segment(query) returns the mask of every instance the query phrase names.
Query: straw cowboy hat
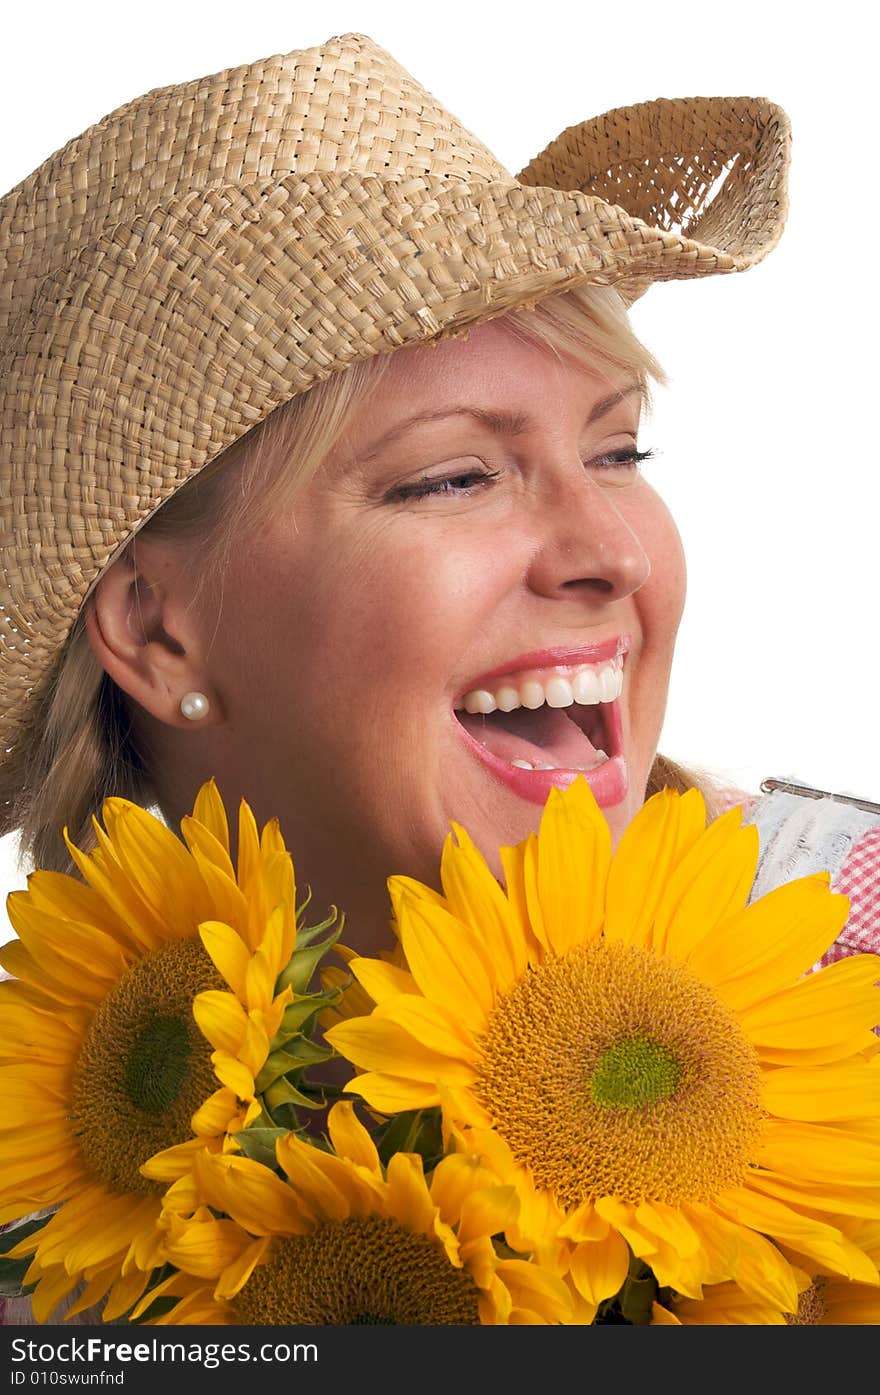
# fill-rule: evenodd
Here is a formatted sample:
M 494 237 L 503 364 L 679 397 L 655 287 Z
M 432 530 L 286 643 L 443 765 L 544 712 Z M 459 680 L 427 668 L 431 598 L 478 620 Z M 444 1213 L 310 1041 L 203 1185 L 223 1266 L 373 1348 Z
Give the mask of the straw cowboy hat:
M 50 682 L 54 662 L 90 588 L 131 535 L 182 483 L 279 405 L 358 359 L 447 334 L 584 282 L 617 286 L 630 302 L 653 281 L 739 271 L 762 259 L 779 238 L 785 214 L 790 131 L 785 113 L 765 99 L 663 99 L 612 111 L 566 130 L 515 176 L 368 36 L 347 33 L 319 47 L 270 58 L 149 93 L 118 109 L 66 145 L 0 201 L 0 757 L 13 746 L 30 701 Z

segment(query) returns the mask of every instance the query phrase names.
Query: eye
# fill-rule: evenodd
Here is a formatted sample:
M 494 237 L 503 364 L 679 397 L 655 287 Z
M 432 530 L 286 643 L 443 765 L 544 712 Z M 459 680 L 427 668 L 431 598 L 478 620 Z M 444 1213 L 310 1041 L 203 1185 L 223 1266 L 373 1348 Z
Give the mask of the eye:
M 601 470 L 635 470 L 645 461 L 655 456 L 655 452 L 652 448 L 641 452 L 634 446 L 616 450 L 594 458 L 586 462 L 589 467 Z
M 432 497 L 446 497 L 467 496 L 486 486 L 498 477 L 500 472 L 481 469 L 469 469 L 438 477 L 426 477 L 408 484 L 396 485 L 384 496 L 387 502 L 395 502 Z

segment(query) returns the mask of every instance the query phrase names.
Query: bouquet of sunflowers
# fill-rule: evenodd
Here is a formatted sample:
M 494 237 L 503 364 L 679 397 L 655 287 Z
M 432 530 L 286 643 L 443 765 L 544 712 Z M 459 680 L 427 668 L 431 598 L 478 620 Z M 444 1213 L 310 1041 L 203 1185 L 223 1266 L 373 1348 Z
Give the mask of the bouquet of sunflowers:
M 538 833 L 500 853 L 504 888 L 461 827 L 454 826 L 442 853 L 441 893 L 403 876 L 389 879 L 396 951 L 376 960 L 343 949 L 338 913 L 311 925 L 277 823 L 258 829 L 248 805 L 240 805 L 235 864 L 224 805 L 213 782 L 202 788 L 179 837 L 144 810 L 124 800 L 106 800 L 94 852 L 69 847 L 80 877 L 37 871 L 7 905 L 18 938 L 0 951 L 9 978 L 0 985 L 0 1284 L 4 1293 L 29 1293 L 38 1322 L 99 1307 L 101 1321 L 139 1324 L 346 1325 L 877 1323 L 880 1317 L 880 994 L 876 956 L 856 955 L 813 971 L 846 919 L 847 899 L 830 892 L 827 874 L 799 879 L 750 903 L 758 836 L 735 809 L 708 826 L 700 794 L 663 792 L 648 801 L 612 854 L 608 827 L 583 779 L 549 797 Z

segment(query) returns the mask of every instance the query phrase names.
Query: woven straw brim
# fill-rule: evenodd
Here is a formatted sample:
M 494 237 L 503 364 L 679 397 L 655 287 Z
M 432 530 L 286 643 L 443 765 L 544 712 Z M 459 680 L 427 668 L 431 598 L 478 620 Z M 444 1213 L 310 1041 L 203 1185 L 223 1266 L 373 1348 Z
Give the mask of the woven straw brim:
M 631 301 L 654 281 L 740 271 L 754 264 L 774 246 L 783 225 L 789 136 L 786 116 L 770 103 L 746 98 L 647 103 L 567 131 L 514 180 L 468 181 L 429 176 L 391 180 L 361 173 L 318 174 L 194 190 L 115 224 L 42 281 L 8 326 L 2 363 L 0 515 L 0 753 L 12 746 L 32 696 L 39 691 L 89 589 L 134 530 L 201 467 L 281 404 L 359 359 L 449 335 L 555 292 L 583 284 L 614 285 Z M 618 137 L 625 117 L 626 146 Z

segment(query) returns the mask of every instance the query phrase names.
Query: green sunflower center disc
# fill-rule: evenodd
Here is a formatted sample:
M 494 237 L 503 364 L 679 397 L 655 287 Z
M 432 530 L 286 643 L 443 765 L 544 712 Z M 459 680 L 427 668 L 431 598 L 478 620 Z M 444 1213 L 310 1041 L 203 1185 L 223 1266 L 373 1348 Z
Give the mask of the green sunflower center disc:
M 72 1092 L 72 1124 L 83 1156 L 94 1179 L 116 1192 L 148 1194 L 159 1186 L 142 1176 L 138 1169 L 152 1154 L 192 1138 L 191 1116 L 219 1086 L 210 1061 L 212 1048 L 196 1026 L 192 1009 L 194 997 L 202 991 L 227 987 L 198 939 L 169 940 L 134 963 L 106 997 L 92 1021 L 77 1062 Z
M 148 1115 L 160 1115 L 173 1106 L 185 1081 L 192 1052 L 192 1044 L 186 1023 L 174 1016 L 158 1016 L 147 1023 L 132 1044 L 121 1077 L 123 1091 L 135 1108 Z
M 636 1038 L 615 1043 L 602 1055 L 590 1078 L 590 1087 L 594 1101 L 600 1105 L 638 1108 L 672 1096 L 681 1078 L 682 1069 L 674 1054 L 662 1045 L 647 1038 Z
M 481 1057 L 476 1092 L 519 1162 L 530 1167 L 537 1186 L 551 1190 L 564 1207 L 610 1195 L 635 1204 L 647 1198 L 677 1206 L 684 1201 L 705 1201 L 742 1181 L 763 1131 L 759 1059 L 733 1012 L 684 964 L 659 956 L 640 946 L 600 940 L 534 966 L 497 1003 L 481 1041 Z
M 378 1216 L 350 1217 L 338 1222 L 326 1222 L 309 1236 L 277 1238 L 273 1241 L 267 1262 L 258 1266 L 234 1301 L 237 1322 L 247 1325 L 479 1325 L 478 1290 L 467 1271 L 452 1264 L 444 1249 L 426 1235 L 413 1233 L 392 1219 Z

